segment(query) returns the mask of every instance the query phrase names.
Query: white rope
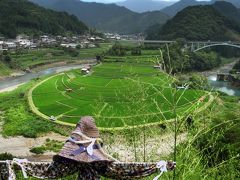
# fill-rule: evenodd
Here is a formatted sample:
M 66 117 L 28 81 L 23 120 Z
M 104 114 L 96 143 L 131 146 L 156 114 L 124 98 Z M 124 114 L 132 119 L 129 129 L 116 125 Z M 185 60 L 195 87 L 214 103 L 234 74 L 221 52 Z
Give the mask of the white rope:
M 6 163 L 6 164 L 8 171 L 8 180 L 16 180 L 16 176 L 11 166 L 11 161 L 7 160 Z
M 84 144 L 91 143 L 94 141 L 92 140 L 87 140 L 77 141 L 70 137 L 70 138 L 67 140 L 76 144 Z
M 167 172 L 167 162 L 165 161 L 159 161 L 156 166 L 156 168 L 157 168 L 161 171 L 159 172 L 161 173 L 152 180 L 157 180 L 161 177 L 164 172 Z
M 89 146 L 87 148 L 87 152 L 91 157 L 93 154 L 93 146 L 95 143 L 96 139 L 92 141 L 90 145 L 89 143 Z
M 73 131 L 75 132 L 72 132 L 72 134 L 76 134 L 81 136 L 87 139 L 87 140 L 80 141 L 76 141 L 71 138 L 72 139 L 68 139 L 71 141 L 77 144 L 82 144 L 89 143 L 97 140 L 95 138 L 91 138 L 87 136 L 81 132 L 77 131 Z M 110 155 L 106 153 L 101 149 L 103 148 L 100 148 L 99 151 L 100 151 L 110 159 L 114 161 L 118 162 L 120 161 L 116 159 Z
M 21 168 L 22 172 L 23 175 L 26 180 L 28 177 L 25 169 L 23 165 L 22 164 L 22 163 L 26 163 L 29 161 L 26 159 L 20 159 L 14 158 L 12 161 L 13 164 L 16 164 Z
M 83 132 L 78 131 L 74 131 L 73 133 L 72 131 L 72 134 L 76 134 L 81 136 L 88 140 L 92 140 L 96 138 L 91 138 L 82 133 Z
M 89 140 L 81 141 L 77 141 L 70 137 L 70 138 L 67 140 L 76 144 L 82 144 L 91 143 L 87 146 L 86 150 L 87 152 L 90 156 L 93 155 L 93 147 L 96 141 L 96 139 L 92 138 Z

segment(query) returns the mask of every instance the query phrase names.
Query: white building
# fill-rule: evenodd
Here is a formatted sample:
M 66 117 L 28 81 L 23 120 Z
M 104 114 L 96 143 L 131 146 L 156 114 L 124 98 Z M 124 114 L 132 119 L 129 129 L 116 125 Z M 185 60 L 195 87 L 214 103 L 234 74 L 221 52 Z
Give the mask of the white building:
M 5 42 L 4 41 L 3 46 L 5 46 L 6 49 L 15 49 L 17 46 L 15 42 Z
M 88 45 L 89 48 L 95 48 L 97 46 L 95 45 L 91 43 L 91 44 Z
M 36 49 L 38 46 L 36 43 L 31 42 L 30 49 Z
M 18 41 L 20 47 L 22 47 L 27 48 L 31 46 L 31 44 L 30 40 L 26 39 L 22 39 Z
M 40 37 L 42 43 L 47 42 L 48 42 L 49 38 L 48 36 L 44 35 Z
M 4 50 L 3 49 L 3 41 L 0 41 L 0 51 Z
M 87 38 L 91 41 L 93 41 L 97 40 L 93 37 Z
M 67 44 L 62 44 L 59 46 L 64 47 L 71 48 L 75 48 L 79 45 L 75 43 L 69 43 Z

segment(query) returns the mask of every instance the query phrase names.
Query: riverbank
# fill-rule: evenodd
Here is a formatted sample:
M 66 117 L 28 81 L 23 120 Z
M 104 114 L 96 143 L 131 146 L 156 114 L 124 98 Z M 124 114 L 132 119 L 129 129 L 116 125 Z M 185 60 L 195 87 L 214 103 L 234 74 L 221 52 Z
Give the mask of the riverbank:
M 223 65 L 219 67 L 217 67 L 213 69 L 208 71 L 200 72 L 200 74 L 206 77 L 213 76 L 211 75 L 216 75 L 220 73 L 229 73 L 229 72 L 233 67 L 238 60 L 237 59 L 235 60 L 234 61 Z
M 231 83 L 231 82 L 222 81 L 218 81 L 217 78 L 217 74 L 222 74 L 229 73 L 229 72 L 233 67 L 238 60 L 236 59 L 235 61 L 222 65 L 224 66 L 218 67 L 210 71 L 200 72 L 200 74 L 208 78 L 209 83 L 212 88 L 218 91 L 225 93 L 230 96 L 240 96 L 240 88 L 232 86 Z
M 30 72 L 34 72 L 36 73 L 43 70 L 48 69 L 46 68 L 59 67 L 69 65 L 77 65 L 87 63 L 92 63 L 97 61 L 93 58 L 91 59 L 76 60 L 70 61 L 65 60 L 63 61 L 53 62 L 49 63 L 41 64 L 34 66 L 30 68 L 29 69 Z M 0 82 L 7 79 L 12 78 L 16 78 L 24 75 L 29 73 L 19 69 L 14 69 L 12 73 L 10 75 L 6 76 L 0 76 Z
M 69 71 L 67 70 L 82 68 L 83 66 L 91 64 L 92 65 L 96 64 L 96 60 L 94 59 L 87 59 L 89 60 L 74 61 L 68 62 L 70 61 L 54 62 L 56 63 L 47 64 L 33 68 L 30 73 L 20 74 L 22 75 L 16 76 L 7 77 L 5 78 L 0 80 L 0 93 L 4 92 L 8 92 L 13 90 L 35 78 L 38 78 L 43 76 L 48 75 L 59 73 L 65 71 Z

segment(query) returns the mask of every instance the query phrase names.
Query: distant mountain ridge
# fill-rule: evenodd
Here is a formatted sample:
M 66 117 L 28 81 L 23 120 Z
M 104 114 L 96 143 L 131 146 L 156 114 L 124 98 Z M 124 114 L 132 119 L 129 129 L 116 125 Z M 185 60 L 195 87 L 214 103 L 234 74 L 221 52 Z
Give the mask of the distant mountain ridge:
M 164 24 L 170 17 L 159 11 L 140 13 L 133 12 L 126 8 L 118 6 L 114 4 L 92 3 L 75 0 L 29 0 L 44 7 L 59 11 L 64 11 L 70 14 L 74 14 L 76 16 L 81 20 L 90 26 L 106 32 L 112 32 L 128 34 L 135 33 L 140 33 L 150 26 L 154 24 Z
M 228 2 L 222 1 L 216 1 L 212 6 L 221 13 L 230 19 L 234 20 L 235 21 L 240 24 L 240 9 L 238 9 L 232 4 Z
M 223 1 L 232 3 L 232 4 L 238 8 L 240 8 L 240 0 L 218 0 L 204 1 L 188 0 L 181 0 L 177 2 L 172 5 L 169 6 L 161 10 L 164 13 L 168 15 L 173 17 L 174 16 L 179 12 L 185 8 L 191 6 L 203 5 L 207 5 L 214 4 L 214 3 L 219 1 L 221 2 Z
M 217 2 L 213 5 L 207 5 L 191 6 L 186 8 L 178 13 L 161 28 L 157 27 L 153 31 L 152 29 L 148 30 L 148 39 L 175 40 L 173 39 L 183 38 L 187 40 L 198 40 L 196 41 L 202 40 L 209 41 L 207 40 L 228 41 L 240 41 L 240 25 L 235 21 L 220 12 L 223 11 L 224 7 L 231 6 L 237 9 L 229 3 L 223 2 Z M 219 3 L 221 6 L 221 10 L 219 10 Z M 215 7 L 217 5 L 218 9 Z
M 161 10 L 161 11 L 170 16 L 174 16 L 179 12 L 185 8 L 190 6 L 205 5 L 210 4 L 213 2 L 204 1 L 188 0 L 181 0 L 177 2 L 176 3 Z
M 150 0 L 128 0 L 121 2 L 117 2 L 116 4 L 120 6 L 123 6 L 135 12 L 139 12 L 140 13 L 150 11 L 157 11 L 162 9 L 175 3 L 178 0 L 174 1 L 168 1 L 160 0 L 162 1 Z
M 84 23 L 78 20 L 76 16 L 71 16 L 66 13 L 61 12 L 57 12 L 43 8 L 25 0 L 1 0 L 0 3 L 1 10 L 0 13 L 0 34 L 10 38 L 15 38 L 16 35 L 23 33 L 31 35 L 36 34 L 42 34 L 44 33 L 54 35 L 64 35 L 68 33 L 75 34 L 82 34 L 89 29 Z

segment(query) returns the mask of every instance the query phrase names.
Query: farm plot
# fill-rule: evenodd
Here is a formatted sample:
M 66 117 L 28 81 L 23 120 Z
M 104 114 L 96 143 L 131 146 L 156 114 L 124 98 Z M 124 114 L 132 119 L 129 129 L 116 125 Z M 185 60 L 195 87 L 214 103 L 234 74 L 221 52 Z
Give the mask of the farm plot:
M 205 96 L 205 92 L 193 90 L 177 90 L 174 103 L 173 93 L 175 89 L 171 85 L 174 80 L 173 78 L 155 69 L 150 64 L 118 63 L 114 63 L 107 63 L 94 67 L 91 75 L 83 76 L 80 70 L 75 70 L 54 76 L 36 86 L 32 92 L 32 97 L 34 105 L 38 111 L 47 116 L 54 116 L 60 121 L 76 124 L 81 116 L 90 115 L 95 117 L 97 125 L 103 128 L 126 127 L 150 123 L 154 123 L 167 120 L 174 118 L 173 107 L 176 106 L 177 114 L 181 116 L 188 111 L 198 108 L 205 103 L 198 100 Z M 204 101 L 209 100 L 205 97 Z

